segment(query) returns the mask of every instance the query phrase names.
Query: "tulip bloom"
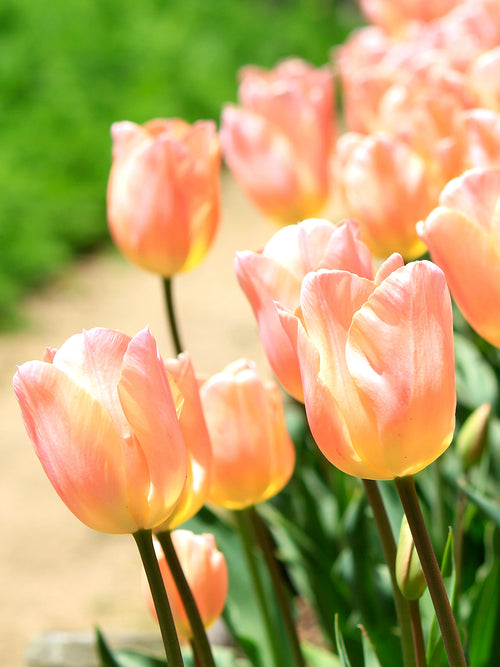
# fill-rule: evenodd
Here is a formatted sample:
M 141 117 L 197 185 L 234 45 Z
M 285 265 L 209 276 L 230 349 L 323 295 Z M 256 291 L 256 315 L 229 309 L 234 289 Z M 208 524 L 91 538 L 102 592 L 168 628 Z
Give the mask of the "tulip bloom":
M 279 302 L 293 312 L 300 302 L 301 283 L 308 272 L 323 268 L 347 270 L 369 279 L 373 277 L 371 256 L 367 247 L 361 242 L 359 224 L 353 220 L 344 221 L 336 226 L 325 220 L 311 219 L 284 228 L 275 233 L 262 250 L 255 252 L 248 251 L 236 253 L 235 270 L 239 283 L 251 305 L 257 320 L 263 346 L 273 371 L 284 388 L 298 400 L 303 401 L 303 394 L 299 363 L 296 353 L 281 325 L 275 302 Z
M 383 133 L 364 136 L 348 132 L 338 141 L 336 165 L 339 206 L 344 216 L 357 218 L 361 225 L 361 236 L 373 254 L 383 259 L 393 252 L 399 252 L 407 259 L 418 257 L 425 251 L 425 246 L 416 234 L 415 224 L 435 206 L 438 197 L 433 192 L 431 179 L 427 176 L 425 162 L 402 141 Z
M 172 532 L 172 541 L 179 560 L 199 611 L 203 623 L 206 628 L 210 627 L 221 614 L 224 608 L 228 590 L 228 573 L 226 561 L 222 553 L 217 550 L 213 534 L 194 535 L 191 531 L 179 529 Z M 192 636 L 191 628 L 182 602 L 165 557 L 159 548 L 157 550 L 157 556 L 178 636 L 180 640 L 189 640 Z M 149 607 L 154 616 L 156 615 L 149 588 L 146 593 Z
M 47 350 L 44 361 L 31 361 L 20 366 L 14 378 L 14 387 L 28 433 L 45 472 L 61 499 L 82 522 L 96 530 L 109 533 L 133 533 L 141 529 L 152 529 L 167 519 L 176 506 L 186 480 L 186 451 L 177 413 L 182 407 L 182 398 L 174 384 L 172 389 L 153 337 L 147 328 L 131 338 L 118 331 L 99 328 L 70 337 L 58 350 Z
M 393 0 L 360 0 L 361 7 L 363 12 L 370 22 L 384 29 L 389 33 L 396 33 L 403 32 L 411 22 L 416 21 L 424 23 L 430 22 L 446 14 L 462 0 L 432 0 L 432 2 L 424 0 L 399 0 L 396 2 Z
M 293 471 L 295 456 L 294 446 L 287 432 L 279 388 L 274 382 L 264 382 L 260 379 L 252 362 L 240 360 L 229 365 L 222 371 L 209 378 L 201 387 L 200 393 L 213 451 L 212 480 L 209 497 L 210 503 L 230 509 L 241 509 L 263 501 L 278 493 L 288 481 Z
M 167 359 L 165 363 L 168 374 L 174 381 L 184 399 L 179 420 L 187 452 L 187 477 L 185 486 L 173 512 L 166 523 L 155 528 L 156 533 L 166 529 L 170 530 L 178 526 L 196 514 L 205 502 L 209 492 L 212 452 L 208 431 L 203 414 L 199 391 L 199 387 L 190 356 L 186 353 L 182 353 L 175 359 Z
M 133 263 L 167 278 L 181 271 L 190 270 L 201 262 L 212 243 L 219 223 L 219 186 L 220 148 L 214 122 L 201 120 L 191 126 L 181 120 L 154 120 L 140 126 L 130 122 L 115 123 L 112 127 L 113 147 L 113 162 L 108 185 L 108 220 L 110 233 L 119 250 Z
M 239 100 L 242 106 L 228 105 L 223 110 L 220 135 L 225 160 L 246 193 L 264 213 L 279 224 L 284 225 L 318 214 L 325 205 L 329 194 L 329 164 L 333 147 L 334 127 L 333 89 L 331 73 L 326 69 L 317 69 L 298 59 L 291 59 L 283 62 L 270 72 L 254 67 L 244 67 L 240 74 Z
M 400 255 L 392 255 L 381 267 L 372 281 L 347 271 L 323 270 L 307 275 L 302 284 L 300 306 L 294 313 L 282 308 L 280 312 L 282 323 L 297 351 L 300 363 L 307 416 L 315 442 L 330 462 L 346 473 L 366 479 L 386 479 L 415 474 L 433 461 L 447 448 L 454 434 L 455 392 L 453 340 L 451 301 L 443 272 L 430 262 L 414 262 L 405 266 Z
M 471 169 L 450 182 L 441 193 L 438 206 L 418 227 L 418 232 L 427 245 L 433 259 L 444 271 L 451 292 L 458 306 L 469 323 L 481 336 L 495 346 L 500 346 L 500 249 L 499 222 L 500 200 L 500 169 Z

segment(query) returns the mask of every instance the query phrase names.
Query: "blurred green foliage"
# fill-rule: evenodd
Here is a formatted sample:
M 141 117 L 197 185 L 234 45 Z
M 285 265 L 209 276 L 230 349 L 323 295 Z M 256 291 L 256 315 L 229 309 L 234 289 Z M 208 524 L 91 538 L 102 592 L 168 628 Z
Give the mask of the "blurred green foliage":
M 298 55 L 318 65 L 328 62 L 330 47 L 341 42 L 360 18 L 353 3 L 346 0 L 196 0 L 53 0 L 49 3 L 32 0 L 3 0 L 0 7 L 0 177 L 4 185 L 0 203 L 0 328 L 13 323 L 16 303 L 26 289 L 37 286 L 48 276 L 60 270 L 75 253 L 91 248 L 108 237 L 105 218 L 105 192 L 110 160 L 109 128 L 112 122 L 125 119 L 141 123 L 153 117 L 218 118 L 222 104 L 236 97 L 236 71 L 247 62 L 269 67 L 285 56 Z

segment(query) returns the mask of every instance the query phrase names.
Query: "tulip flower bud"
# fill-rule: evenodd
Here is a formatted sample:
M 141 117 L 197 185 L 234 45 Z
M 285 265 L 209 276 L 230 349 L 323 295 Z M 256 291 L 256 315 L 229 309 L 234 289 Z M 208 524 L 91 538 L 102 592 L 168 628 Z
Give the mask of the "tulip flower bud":
M 167 278 L 178 272 L 189 270 L 201 262 L 213 241 L 219 222 L 219 185 L 220 149 L 215 124 L 210 121 L 199 121 L 191 126 L 181 120 L 152 120 L 142 126 L 129 122 L 116 123 L 112 126 L 113 148 L 113 163 L 109 179 L 107 198 L 109 227 L 111 235 L 118 248 L 131 262 Z
M 464 422 L 458 434 L 456 442 L 457 450 L 461 457 L 466 471 L 471 468 L 480 458 L 486 446 L 490 414 L 491 414 L 491 404 L 484 403 L 473 411 Z
M 295 449 L 286 429 L 283 406 L 278 386 L 273 382 L 264 382 L 260 379 L 252 362 L 240 360 L 229 365 L 221 372 L 214 375 L 203 384 L 200 391 L 201 399 L 213 450 L 212 477 L 209 500 L 216 505 L 232 509 L 241 509 L 263 501 L 278 493 L 288 481 L 292 473 L 295 460 Z
M 407 520 L 403 515 L 396 557 L 396 579 L 401 592 L 406 599 L 411 600 L 416 600 L 420 598 L 425 591 L 427 586 L 424 575 Z
M 14 387 L 26 427 L 38 457 L 50 481 L 65 504 L 83 523 L 98 531 L 112 533 L 133 533 L 141 529 L 152 529 L 168 519 L 174 511 L 185 484 L 187 467 L 186 447 L 178 418 L 184 400 L 175 384 L 170 382 L 151 333 L 146 329 L 131 338 L 118 331 L 96 328 L 71 337 L 57 350 L 48 350 L 44 361 L 31 361 L 20 366 L 14 378 Z
M 228 592 L 228 572 L 225 557 L 216 547 L 214 536 L 210 534 L 197 535 L 188 530 L 178 529 L 171 533 L 172 542 L 187 581 L 199 611 L 201 619 L 205 628 L 209 628 L 222 613 Z M 181 641 L 189 640 L 192 636 L 191 628 L 182 602 L 165 557 L 159 545 L 155 544 L 157 556 L 178 636 Z M 154 606 L 149 587 L 144 585 L 148 606 L 152 613 L 156 617 Z

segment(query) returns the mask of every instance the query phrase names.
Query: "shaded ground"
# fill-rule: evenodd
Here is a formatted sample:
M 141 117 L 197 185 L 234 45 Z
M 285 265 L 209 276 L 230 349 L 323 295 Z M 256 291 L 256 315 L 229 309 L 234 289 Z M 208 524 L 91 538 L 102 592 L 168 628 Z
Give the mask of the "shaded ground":
M 0 337 L 0 527 L 0 666 L 5 667 L 22 667 L 24 651 L 29 638 L 42 631 L 87 631 L 97 624 L 105 630 L 151 630 L 155 627 L 144 606 L 139 584 L 140 566 L 133 539 L 128 536 L 110 536 L 91 531 L 73 517 L 54 492 L 33 452 L 23 426 L 11 383 L 16 364 L 41 357 L 45 346 L 57 347 L 72 334 L 96 326 L 118 328 L 131 335 L 149 324 L 165 357 L 174 354 L 166 331 L 160 279 L 128 264 L 116 252 L 109 251 L 72 267 L 58 282 L 26 303 L 25 311 L 29 325 L 23 332 Z M 251 310 L 237 284 L 233 269 L 234 252 L 239 249 L 258 249 L 274 231 L 251 207 L 233 182 L 226 178 L 224 185 L 224 212 L 220 233 L 212 252 L 200 267 L 176 280 L 174 288 L 183 338 L 192 355 L 198 372 L 211 374 L 239 356 L 255 359 L 264 375 L 268 371 Z

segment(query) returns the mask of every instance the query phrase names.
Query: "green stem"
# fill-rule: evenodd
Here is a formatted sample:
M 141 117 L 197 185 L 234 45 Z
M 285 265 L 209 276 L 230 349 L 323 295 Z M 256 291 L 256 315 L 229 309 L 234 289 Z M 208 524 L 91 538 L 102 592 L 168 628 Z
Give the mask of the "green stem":
M 197 647 L 196 643 L 191 639 L 190 642 L 191 647 L 193 656 L 194 666 L 195 667 L 203 667 L 203 664 L 200 658 Z
M 292 654 L 293 660 L 293 664 L 297 667 L 305 667 L 306 664 L 300 647 L 300 643 L 291 609 L 290 600 L 280 571 L 273 551 L 273 547 L 267 527 L 258 513 L 255 507 L 249 507 L 246 511 L 252 524 L 253 530 L 267 566 L 271 579 L 275 596 L 279 607 Z
M 455 556 L 455 589 L 457 594 L 460 594 L 462 583 L 463 546 L 464 536 L 464 517 L 467 504 L 467 497 L 463 490 L 460 490 L 458 495 L 454 535 L 455 543 L 454 558 Z
M 418 600 L 411 600 L 409 604 L 413 642 L 415 649 L 416 667 L 426 667 L 426 658 L 420 611 L 419 602 Z
M 173 618 L 160 569 L 154 548 L 152 537 L 152 531 L 142 529 L 132 534 L 138 548 L 151 591 L 169 667 L 183 667 L 184 665 Z
M 405 512 L 421 564 L 434 607 L 441 632 L 450 667 L 466 667 L 466 662 L 457 627 L 436 557 L 430 539 L 421 510 L 417 495 L 413 476 L 395 478 L 395 483 Z
M 168 565 L 184 607 L 192 631 L 194 648 L 200 667 L 215 667 L 215 664 L 203 622 L 200 615 L 197 605 L 178 558 L 172 539 L 170 531 L 162 531 L 156 535 L 164 553 Z
M 394 601 L 401 635 L 401 643 L 404 667 L 416 667 L 416 649 L 413 636 L 411 621 L 410 606 L 408 601 L 402 594 L 397 583 L 395 571 L 395 566 L 397 547 L 380 491 L 376 481 L 363 479 L 364 488 L 373 513 L 385 560 L 389 571 L 393 592 Z
M 176 355 L 181 354 L 184 349 L 181 341 L 176 319 L 174 303 L 173 304 L 172 278 L 163 278 L 163 284 L 167 315 L 169 327 Z
M 275 667 L 281 667 L 281 655 L 277 641 L 277 634 L 274 628 L 271 617 L 269 607 L 266 600 L 264 589 L 254 549 L 253 538 L 253 532 L 249 515 L 245 509 L 233 511 L 233 513 L 242 543 L 249 573 L 252 581 L 273 656 Z

